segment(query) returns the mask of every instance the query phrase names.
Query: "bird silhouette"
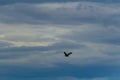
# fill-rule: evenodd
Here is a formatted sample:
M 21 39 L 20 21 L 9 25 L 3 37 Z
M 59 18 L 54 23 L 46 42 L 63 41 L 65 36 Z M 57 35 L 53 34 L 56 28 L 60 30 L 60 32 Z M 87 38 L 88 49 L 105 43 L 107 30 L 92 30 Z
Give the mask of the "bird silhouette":
M 66 53 L 65 51 L 64 53 L 65 57 L 69 57 L 70 54 L 72 54 L 72 52 Z

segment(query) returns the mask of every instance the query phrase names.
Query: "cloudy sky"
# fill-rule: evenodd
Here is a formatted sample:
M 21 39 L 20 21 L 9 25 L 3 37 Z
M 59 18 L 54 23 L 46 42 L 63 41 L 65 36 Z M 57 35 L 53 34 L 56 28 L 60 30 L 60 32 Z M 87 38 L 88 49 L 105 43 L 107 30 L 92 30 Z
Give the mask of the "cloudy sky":
M 120 80 L 120 22 L 120 0 L 0 0 L 0 80 Z M 66 58 L 63 53 L 64 51 L 69 52 L 74 52 L 70 57 Z

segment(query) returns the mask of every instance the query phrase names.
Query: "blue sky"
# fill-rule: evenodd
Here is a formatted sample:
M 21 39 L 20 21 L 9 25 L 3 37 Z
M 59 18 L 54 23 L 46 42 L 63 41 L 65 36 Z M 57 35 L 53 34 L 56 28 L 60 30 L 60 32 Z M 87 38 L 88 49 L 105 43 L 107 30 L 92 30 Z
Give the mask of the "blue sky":
M 0 80 L 119 80 L 120 78 L 120 68 L 119 70 L 120 64 L 120 24 L 120 0 L 0 0 Z M 70 57 L 66 58 L 63 53 L 64 51 L 69 52 L 74 52 Z

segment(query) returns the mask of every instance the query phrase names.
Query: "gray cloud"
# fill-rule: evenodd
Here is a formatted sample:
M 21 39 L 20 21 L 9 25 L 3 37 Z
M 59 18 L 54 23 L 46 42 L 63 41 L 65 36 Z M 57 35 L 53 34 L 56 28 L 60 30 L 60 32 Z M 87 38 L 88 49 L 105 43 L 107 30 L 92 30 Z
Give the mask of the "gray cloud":
M 9 48 L 7 47 L 13 46 L 13 44 L 3 41 L 0 41 L 0 48 Z
M 77 44 L 69 42 L 59 42 L 61 43 L 56 43 L 49 46 L 38 46 L 30 47 L 28 46 L 14 47 L 14 45 L 7 47 L 0 48 L 0 53 L 1 51 L 0 55 L 0 59 L 3 60 L 13 60 L 11 59 L 15 60 L 13 59 L 18 59 L 26 57 L 26 58 L 33 55 L 33 56 L 36 55 L 40 56 L 41 54 L 41 56 L 45 54 L 45 55 L 49 54 L 47 55 L 51 54 L 52 55 L 62 53 L 66 50 L 69 50 L 67 51 L 77 49 L 85 47 L 84 45 Z
M 38 78 L 40 77 L 34 78 L 27 78 L 27 80 L 64 80 L 62 79 L 68 80 L 72 79 L 73 80 L 112 80 L 108 78 L 87 78 L 89 79 L 85 78 L 81 78 L 73 77 L 69 76 L 71 77 L 66 76 L 64 77 L 60 77 L 48 78 Z M 15 77 L 13 80 L 17 80 L 16 79 Z M 17 79 L 18 80 L 23 80 L 21 79 Z M 3 79 L 4 80 L 4 78 L 0 78 Z M 5 77 L 5 79 L 6 79 L 6 78 Z M 9 78 L 8 77 L 8 79 L 9 79 Z
M 68 48 L 69 49 L 76 49 L 82 47 L 84 47 L 84 45 L 82 45 L 70 42 L 59 42 L 61 43 L 56 43 L 52 45 L 48 46 L 44 46 L 30 47 L 23 46 L 21 47 L 13 47 L 1 48 L 0 51 L 3 52 L 12 52 L 25 51 L 43 51 L 56 50 L 63 50 Z
M 65 39 L 69 39 L 74 40 L 80 42 L 91 42 L 95 43 L 93 42 L 98 43 L 110 44 L 119 45 L 120 44 L 119 41 L 120 40 L 119 36 L 120 38 L 119 33 L 119 28 L 114 26 L 112 27 L 113 26 L 105 27 L 101 25 L 88 25 L 84 26 L 83 24 L 84 29 L 83 30 L 81 25 L 82 32 L 81 30 L 76 30 L 78 29 L 74 30 L 72 30 L 74 31 L 68 34 L 70 35 L 65 34 L 67 35 L 60 36 Z
M 119 6 L 114 4 L 104 4 L 100 3 L 82 2 L 75 2 L 73 3 L 69 2 L 67 3 L 50 3 L 32 4 L 17 4 L 2 6 L 0 8 L 0 13 L 1 17 L 0 21 L 2 22 L 9 23 L 20 23 L 37 24 L 47 24 L 45 23 L 52 24 L 73 24 L 90 23 L 97 23 L 105 25 L 114 25 L 118 26 L 119 24 L 119 15 L 120 11 L 119 10 Z M 8 12 L 10 13 L 5 13 Z M 117 11 L 116 9 L 117 7 Z M 70 7 L 71 6 L 73 7 Z
M 0 8 L 0 66 L 0 79 L 5 80 L 11 79 L 14 80 L 23 80 L 23 78 L 34 80 L 46 80 L 48 76 L 48 78 L 52 80 L 64 80 L 62 79 L 68 80 L 72 79 L 73 80 L 109 80 L 109 76 L 118 76 L 120 72 L 119 70 L 120 62 L 120 54 L 119 56 L 120 48 L 120 38 L 119 20 L 120 6 L 116 4 L 105 4 L 104 2 L 108 0 L 101 1 L 88 0 L 77 2 L 73 2 L 49 3 L 37 3 L 33 3 L 33 1 L 29 2 L 20 0 L 22 1 L 11 2 L 4 3 L 7 5 L 1 5 Z M 70 52 L 74 53 L 68 58 L 64 57 L 63 51 Z M 98 3 L 102 1 L 103 3 Z M 106 76 L 107 78 L 103 78 Z
M 74 29 L 73 25 L 69 26 L 63 25 L 63 27 L 62 27 L 58 25 L 54 25 L 53 27 L 49 28 L 49 26 L 46 26 L 44 27 L 49 29 L 43 30 L 43 31 L 39 29 L 43 28 L 41 27 L 34 28 L 30 26 L 24 29 L 29 29 L 29 30 L 34 29 L 37 34 L 36 29 L 38 30 L 39 34 L 46 34 L 55 35 L 51 38 L 56 38 L 59 40 L 55 40 L 52 44 L 44 46 L 35 46 L 37 45 L 29 46 L 31 45 L 23 46 L 16 46 L 19 44 L 11 44 L 13 45 L 6 48 L 1 48 L 0 51 L 1 52 L 0 54 L 1 64 L 12 65 L 17 65 L 26 67 L 27 66 L 32 67 L 36 67 L 33 65 L 38 65 L 40 68 L 47 67 L 59 66 L 65 62 L 68 64 L 72 64 L 81 66 L 96 65 L 102 65 L 107 66 L 105 65 L 113 66 L 111 65 L 119 66 L 119 48 L 120 48 L 118 44 L 116 45 L 113 40 L 112 44 L 106 42 L 106 39 L 112 39 L 115 37 L 119 36 L 119 28 L 117 27 L 105 27 L 100 25 L 90 24 L 85 24 L 81 25 L 77 25 Z M 21 31 L 21 33 L 15 34 L 15 36 L 13 31 L 13 33 L 14 37 L 9 37 L 12 39 L 4 38 L 2 39 L 5 40 L 9 42 L 12 40 L 13 42 L 16 41 L 25 41 L 25 43 L 27 43 L 26 39 L 21 35 L 22 40 L 17 40 L 16 36 L 22 33 L 21 29 L 22 30 L 24 28 L 20 27 L 22 28 L 16 28 L 20 30 L 17 31 Z M 64 57 L 63 53 L 64 51 L 68 51 L 67 52 L 71 51 L 74 53 L 67 61 Z M 30 40 L 29 41 L 35 42 L 38 36 L 32 34 L 32 36 L 29 36 L 31 35 L 29 31 L 28 31 L 25 34 L 28 32 L 29 32 L 29 35 L 28 36 L 26 35 Z M 37 40 L 37 41 L 41 42 L 42 37 L 41 39 Z M 33 40 L 29 37 L 34 38 Z M 56 30 L 55 34 L 54 31 L 54 30 Z M 48 42 L 50 41 L 52 40 L 48 40 Z M 11 26 L 13 27 L 12 29 L 15 27 Z M 113 32 L 115 33 L 110 33 Z M 52 32 L 53 30 L 53 34 Z
M 13 0 L 7 1 L 1 0 L 0 3 L 0 5 L 5 5 L 19 3 L 46 3 L 50 2 L 48 3 L 57 2 L 70 2 L 83 1 L 91 2 L 95 2 L 108 3 L 119 3 L 120 1 L 118 0 L 61 0 L 63 1 L 59 0 L 33 0 L 35 1 L 31 0 L 19 0 L 15 1 L 17 0 Z

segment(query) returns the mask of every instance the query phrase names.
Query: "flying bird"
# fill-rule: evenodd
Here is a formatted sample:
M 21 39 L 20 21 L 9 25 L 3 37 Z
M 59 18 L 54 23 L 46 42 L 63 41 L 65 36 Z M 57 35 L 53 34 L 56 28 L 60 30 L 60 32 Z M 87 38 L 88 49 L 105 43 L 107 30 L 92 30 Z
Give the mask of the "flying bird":
M 64 53 L 65 57 L 69 57 L 70 54 L 72 54 L 72 52 L 66 53 L 65 51 Z

